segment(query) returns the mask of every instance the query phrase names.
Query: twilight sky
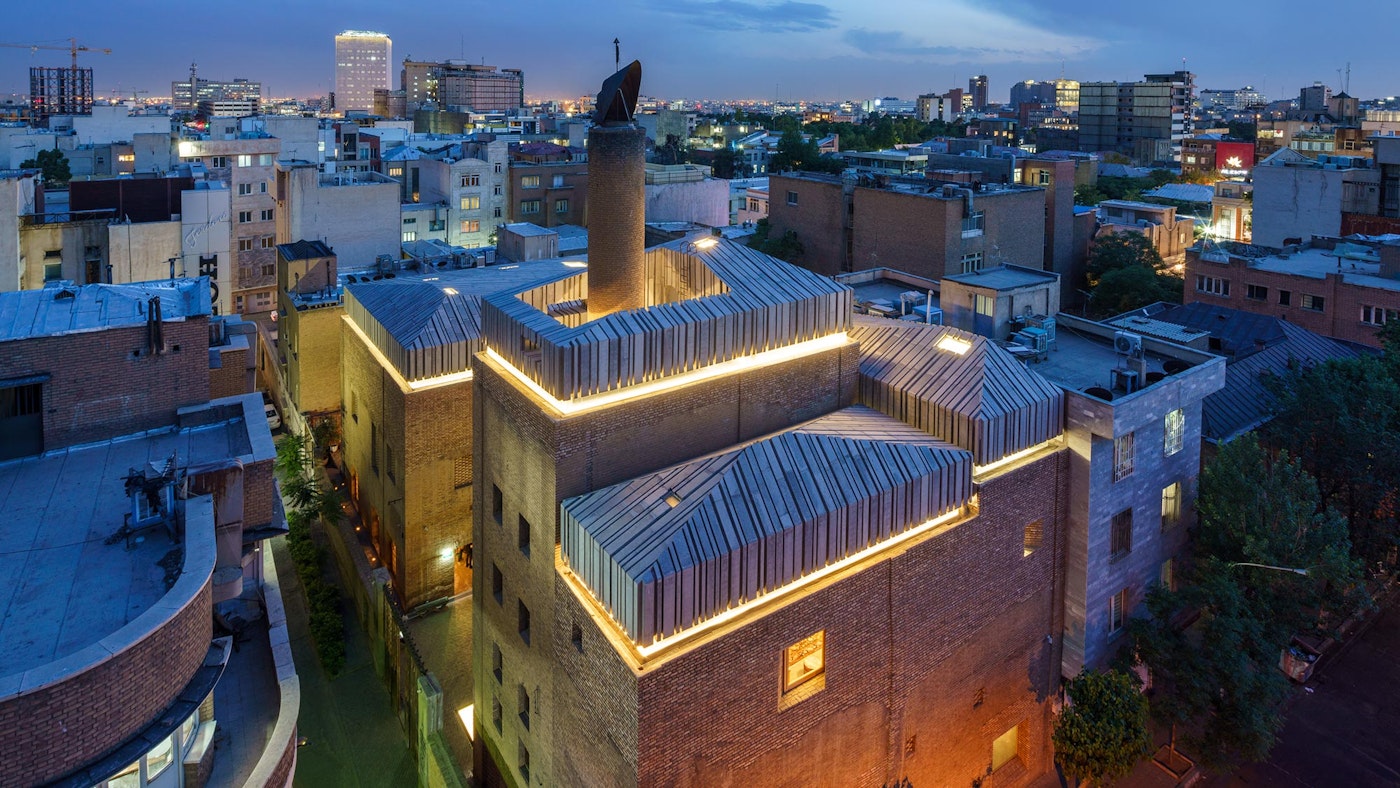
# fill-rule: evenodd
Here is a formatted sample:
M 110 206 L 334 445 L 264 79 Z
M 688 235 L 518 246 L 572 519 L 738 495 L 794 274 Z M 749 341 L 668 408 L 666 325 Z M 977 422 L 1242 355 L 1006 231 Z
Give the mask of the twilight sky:
M 394 60 L 459 58 L 525 70 L 527 95 L 538 99 L 590 94 L 613 68 L 611 38 L 621 37 L 624 63 L 636 57 L 644 64 L 643 93 L 662 97 L 859 99 L 887 95 L 905 97 L 963 86 L 971 74 L 988 73 L 993 100 L 1005 100 L 1014 81 L 1065 76 L 1085 81 L 1141 79 L 1144 73 L 1177 70 L 1184 56 L 1202 88 L 1229 88 L 1252 84 L 1274 98 L 1296 95 L 1298 87 L 1320 80 L 1339 86 L 1338 69 L 1352 62 L 1351 93 L 1364 98 L 1400 94 L 1394 35 L 1400 24 L 1400 1 L 1358 0 L 1341 20 L 1329 24 L 1306 0 L 1227 0 L 1216 6 L 1183 6 L 1157 2 L 1090 3 L 1082 0 L 544 0 L 516 4 L 475 0 L 397 4 L 383 0 L 234 0 L 178 3 L 149 0 L 17 0 L 8 4 L 2 42 L 65 46 L 67 35 L 113 54 L 80 55 L 80 63 L 94 67 L 98 93 L 140 89 L 167 96 L 171 80 L 184 78 L 193 59 L 205 78 L 262 80 L 265 95 L 322 96 L 332 84 L 334 34 L 344 28 L 377 29 L 392 36 Z M 68 52 L 0 48 L 0 95 L 27 92 L 28 66 L 68 64 Z

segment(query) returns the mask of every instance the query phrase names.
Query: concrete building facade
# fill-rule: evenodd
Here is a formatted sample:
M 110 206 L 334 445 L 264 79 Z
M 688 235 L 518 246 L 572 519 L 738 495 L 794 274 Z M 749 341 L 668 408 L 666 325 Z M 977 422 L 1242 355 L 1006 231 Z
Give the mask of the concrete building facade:
M 392 42 L 389 36 L 379 32 L 347 30 L 335 36 L 335 110 L 343 114 L 356 111 L 368 113 L 374 108 L 374 90 L 391 90 L 392 54 Z
M 1290 149 L 1282 149 L 1257 164 L 1253 172 L 1254 194 L 1253 241 L 1259 245 L 1277 248 L 1286 244 L 1305 241 L 1313 236 L 1336 236 L 1342 233 L 1344 214 L 1377 215 L 1380 207 L 1380 173 L 1370 162 L 1349 157 L 1322 157 L 1311 159 Z
M 276 238 L 279 243 L 292 243 L 299 240 L 319 240 L 333 250 L 340 270 L 351 271 L 371 268 L 382 255 L 398 260 L 401 240 L 401 223 L 398 182 L 376 172 L 323 173 L 313 164 L 302 162 L 279 162 L 275 168 Z

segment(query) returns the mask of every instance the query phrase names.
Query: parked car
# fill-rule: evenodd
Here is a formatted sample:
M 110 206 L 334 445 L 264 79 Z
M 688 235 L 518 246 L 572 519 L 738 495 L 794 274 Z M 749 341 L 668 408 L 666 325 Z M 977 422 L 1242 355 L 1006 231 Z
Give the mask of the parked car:
M 281 427 L 281 419 L 274 405 L 265 401 L 264 406 L 265 414 L 269 430 L 274 431 Z

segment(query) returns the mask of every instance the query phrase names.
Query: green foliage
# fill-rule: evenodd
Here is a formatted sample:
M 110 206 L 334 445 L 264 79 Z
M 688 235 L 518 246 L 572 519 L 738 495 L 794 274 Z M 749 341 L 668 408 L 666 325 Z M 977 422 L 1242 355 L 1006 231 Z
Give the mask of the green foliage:
M 1236 138 L 1243 141 L 1254 142 L 1257 140 L 1257 124 L 1247 121 L 1228 121 L 1228 136 Z
M 744 160 L 742 155 L 739 151 L 728 148 L 722 148 L 715 151 L 711 161 L 712 173 L 715 178 L 733 179 L 748 177 L 749 173 L 749 166 Z
M 761 252 L 788 262 L 796 262 L 801 259 L 804 249 L 795 232 L 790 230 L 775 238 L 771 237 L 772 228 L 767 217 L 757 221 L 755 234 L 749 239 L 748 245 Z
M 685 145 L 685 141 L 676 135 L 668 134 L 664 142 L 656 147 L 655 156 L 657 163 L 665 165 L 674 165 L 688 163 L 690 159 L 689 152 Z
M 1105 274 L 1091 291 L 1092 297 L 1091 305 L 1095 314 L 1101 316 L 1116 315 L 1160 301 L 1179 303 L 1182 299 L 1183 281 L 1180 277 L 1154 272 L 1145 266 L 1135 265 L 1111 270 Z
M 775 152 L 769 159 L 769 172 L 799 171 L 820 172 L 836 174 L 841 172 L 845 166 L 844 161 L 834 157 L 826 157 L 821 154 L 815 140 L 804 140 L 801 133 L 793 128 L 783 132 Z
M 322 417 L 315 420 L 311 426 L 311 435 L 316 449 L 324 454 L 331 445 L 340 441 L 340 433 L 334 419 L 330 417 Z
M 1149 709 L 1147 698 L 1140 692 L 1136 678 L 1123 671 L 1111 670 L 1106 672 L 1085 672 L 1068 682 L 1066 689 L 1071 703 L 1059 716 L 1053 734 L 1056 761 L 1067 776 L 1091 781 L 1110 781 L 1126 776 L 1141 759 L 1151 751 L 1152 738 L 1148 727 Z
M 274 473 L 286 483 L 291 477 L 303 475 L 309 464 L 310 460 L 311 444 L 304 435 L 289 432 L 278 440 L 276 447 L 276 455 L 274 461 Z
M 1400 525 L 1397 521 L 1397 502 L 1400 498 L 1400 374 L 1400 359 L 1393 329 L 1382 334 L 1382 341 L 1389 343 L 1385 356 L 1335 360 L 1311 366 L 1301 366 L 1265 382 L 1277 398 L 1274 417 L 1264 432 L 1268 443 L 1274 450 L 1288 450 L 1314 478 L 1322 506 L 1335 508 L 1347 520 L 1353 550 L 1367 563 L 1380 562 L 1400 539 Z
M 311 634 L 318 658 L 328 675 L 335 676 L 343 669 L 345 661 L 344 623 L 340 608 L 339 591 L 323 577 L 324 551 L 311 537 L 312 516 L 304 512 L 295 511 L 288 514 L 288 548 L 307 600 Z
M 41 169 L 43 180 L 47 183 L 58 185 L 67 184 L 71 179 L 71 172 L 68 160 L 62 152 L 56 149 L 39 151 L 34 159 L 29 159 L 20 163 L 20 169 Z

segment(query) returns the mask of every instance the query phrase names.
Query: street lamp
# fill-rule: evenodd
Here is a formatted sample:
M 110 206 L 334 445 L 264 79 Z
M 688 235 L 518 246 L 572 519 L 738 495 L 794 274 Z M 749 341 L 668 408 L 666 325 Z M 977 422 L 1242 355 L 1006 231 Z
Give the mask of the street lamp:
M 1244 566 L 1260 568 L 1292 573 L 1305 576 L 1309 575 L 1309 570 L 1305 568 L 1293 568 L 1255 563 L 1245 562 L 1234 562 L 1227 564 L 1228 568 L 1233 568 L 1239 566 Z

